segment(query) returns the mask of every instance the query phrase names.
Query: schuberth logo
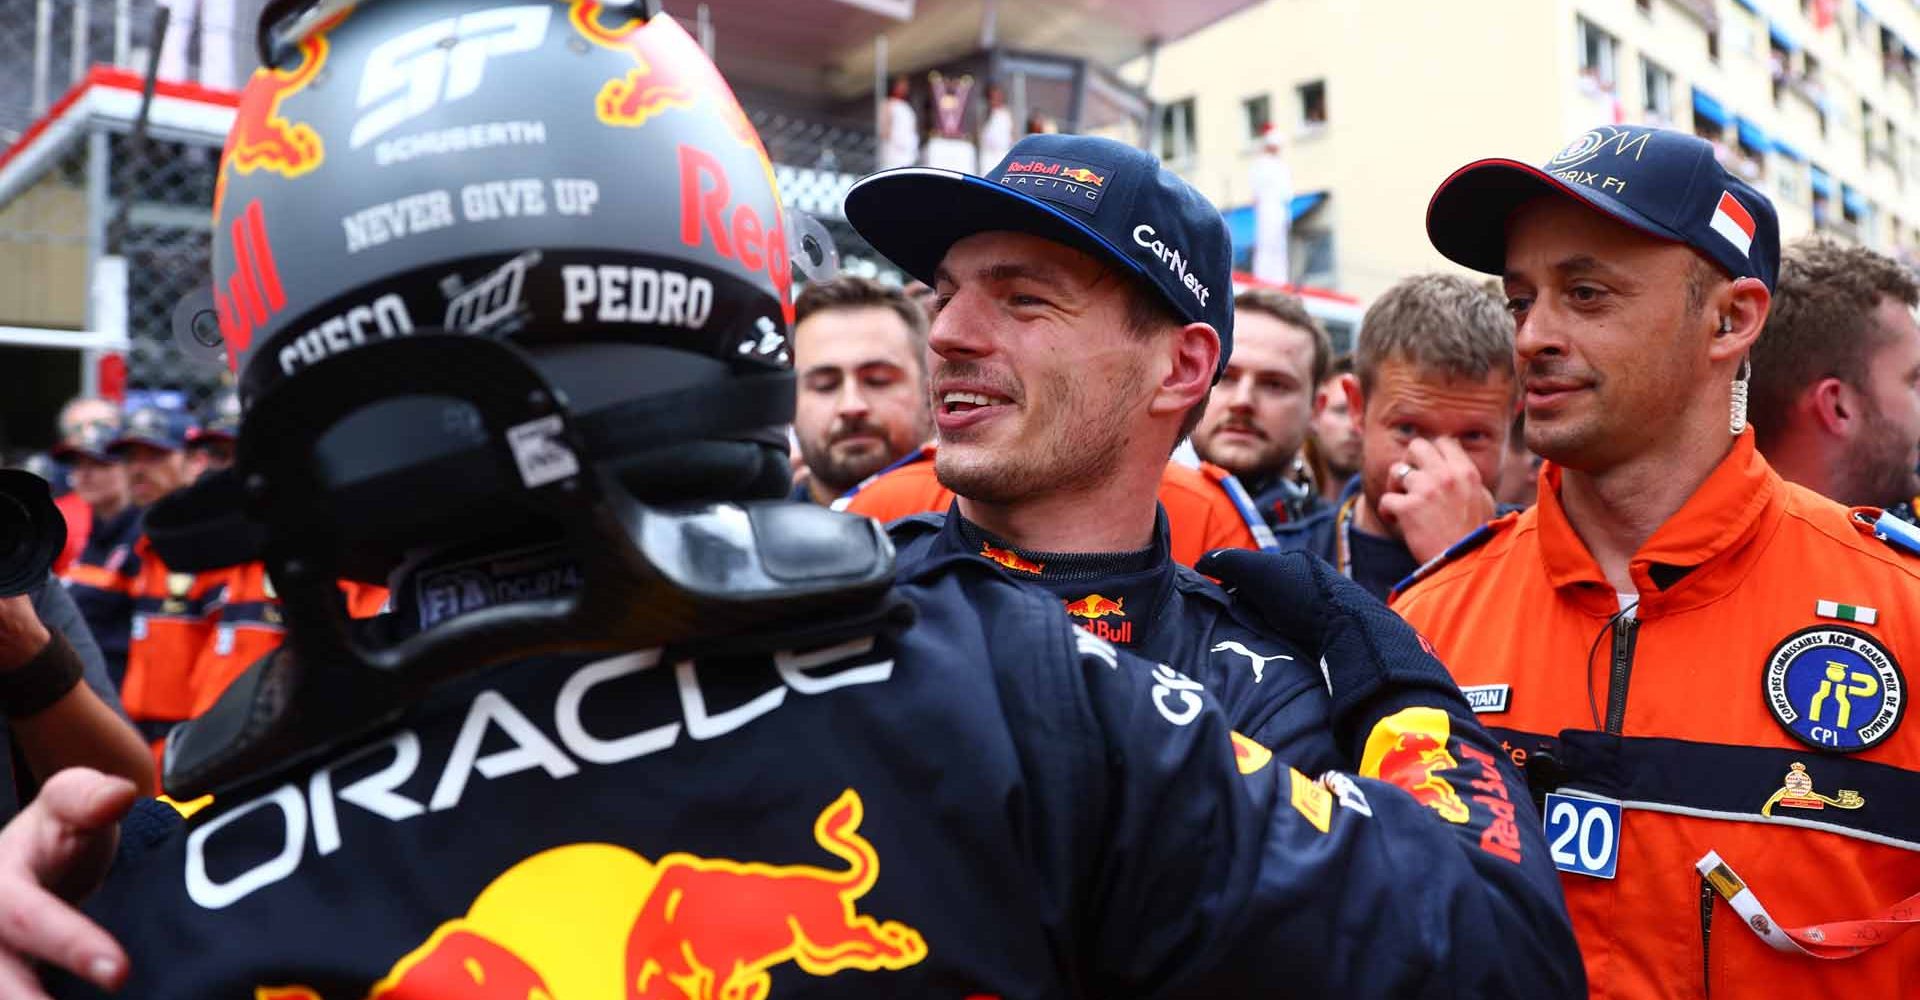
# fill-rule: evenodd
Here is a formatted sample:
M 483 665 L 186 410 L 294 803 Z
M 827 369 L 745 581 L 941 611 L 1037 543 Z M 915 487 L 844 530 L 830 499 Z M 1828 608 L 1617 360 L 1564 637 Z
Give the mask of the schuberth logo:
M 1111 173 L 1080 162 L 1054 159 L 1035 158 L 1024 161 L 1011 160 L 998 180 L 1001 185 L 1089 214 L 1096 212 Z

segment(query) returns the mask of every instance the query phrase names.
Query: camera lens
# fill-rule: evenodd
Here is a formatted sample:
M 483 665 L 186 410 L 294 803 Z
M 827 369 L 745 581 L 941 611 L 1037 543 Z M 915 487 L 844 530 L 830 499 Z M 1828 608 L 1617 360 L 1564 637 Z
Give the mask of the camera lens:
M 13 497 L 0 492 L 0 564 L 13 559 L 19 551 L 29 543 L 34 530 L 32 515 L 26 507 Z
M 48 484 L 38 476 L 20 470 L 0 469 L 0 597 L 20 594 L 43 582 L 66 539 L 65 519 L 53 504 Z

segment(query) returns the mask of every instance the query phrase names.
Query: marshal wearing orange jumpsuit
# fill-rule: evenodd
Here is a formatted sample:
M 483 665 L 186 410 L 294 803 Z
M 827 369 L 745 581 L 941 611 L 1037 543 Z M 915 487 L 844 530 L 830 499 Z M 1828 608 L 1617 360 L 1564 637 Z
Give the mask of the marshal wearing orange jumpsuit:
M 1454 174 L 1434 197 L 1427 224 L 1437 249 L 1462 265 L 1503 275 L 1513 313 L 1530 448 L 1546 457 L 1537 507 L 1486 526 L 1396 591 L 1392 606 L 1433 641 L 1475 708 L 1544 798 L 1542 813 L 1595 998 L 1920 997 L 1920 934 L 1908 933 L 1920 910 L 1920 729 L 1901 723 L 1911 693 L 1905 671 L 1920 660 L 1920 557 L 1874 532 L 1879 510 L 1849 510 L 1778 477 L 1745 431 L 1744 355 L 1764 324 L 1778 258 L 1777 227 L 1767 199 L 1723 171 L 1701 139 L 1631 126 L 1596 129 L 1566 148 L 1542 171 L 1511 161 L 1483 161 Z

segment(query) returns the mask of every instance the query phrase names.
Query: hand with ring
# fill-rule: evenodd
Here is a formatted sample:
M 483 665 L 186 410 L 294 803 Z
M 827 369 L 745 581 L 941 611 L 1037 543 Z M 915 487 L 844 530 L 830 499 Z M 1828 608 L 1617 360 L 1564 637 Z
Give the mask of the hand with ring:
M 1415 439 L 1409 445 L 1404 459 L 1389 468 L 1389 492 L 1378 499 L 1377 515 L 1396 529 L 1416 562 L 1426 562 L 1494 516 L 1496 505 L 1471 458 L 1454 438 L 1443 436 L 1433 440 Z

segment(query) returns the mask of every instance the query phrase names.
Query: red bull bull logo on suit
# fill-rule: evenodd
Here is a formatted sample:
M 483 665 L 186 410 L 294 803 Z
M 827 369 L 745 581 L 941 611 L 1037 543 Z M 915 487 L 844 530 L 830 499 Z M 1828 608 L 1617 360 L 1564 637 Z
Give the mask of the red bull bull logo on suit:
M 436 1000 L 449 997 L 536 1000 L 762 1000 L 772 994 L 772 969 L 790 963 L 812 976 L 905 969 L 925 959 L 929 948 L 918 929 L 861 913 L 856 905 L 880 877 L 880 859 L 873 845 L 858 832 L 865 810 L 858 792 L 850 788 L 818 815 L 813 830 L 814 842 L 845 864 L 837 868 L 712 859 L 675 851 L 653 862 L 634 852 L 611 844 L 576 844 L 550 849 L 514 865 L 485 888 L 465 915 L 444 923 L 369 990 L 366 1000 Z M 255 1000 L 318 1000 L 320 994 L 304 985 L 259 987 Z

